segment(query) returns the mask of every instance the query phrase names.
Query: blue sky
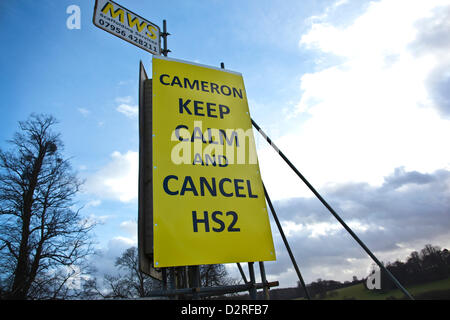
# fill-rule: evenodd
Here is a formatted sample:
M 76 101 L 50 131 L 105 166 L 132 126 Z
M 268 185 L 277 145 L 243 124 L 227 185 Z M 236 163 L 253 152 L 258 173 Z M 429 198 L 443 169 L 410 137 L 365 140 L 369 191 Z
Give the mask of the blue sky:
M 311 181 L 332 203 L 355 230 L 383 260 L 400 258 L 430 242 L 444 246 L 449 246 L 450 150 L 446 147 L 450 134 L 450 54 L 449 1 L 218 1 L 154 1 L 120 0 L 120 4 L 159 25 L 166 19 L 168 24 L 170 57 L 216 66 L 224 61 L 226 68 L 243 74 L 252 117 Z M 138 66 L 141 59 L 150 75 L 152 55 L 92 25 L 94 1 L 7 0 L 0 3 L 0 35 L 3 40 L 0 63 L 1 106 L 0 148 L 7 148 L 6 140 L 16 131 L 18 122 L 33 112 L 51 113 L 60 120 L 58 127 L 65 145 L 65 154 L 86 183 L 78 200 L 84 214 L 103 222 L 96 230 L 99 247 L 103 253 L 101 271 L 111 271 L 113 258 L 136 241 L 138 124 L 137 120 Z M 371 263 L 352 240 L 334 223 L 271 149 L 260 138 L 257 143 L 263 178 L 273 198 L 307 281 L 323 278 L 348 280 L 354 275 L 362 276 Z M 278 259 L 267 267 L 270 280 L 280 280 L 283 286 L 295 285 L 296 279 L 277 232 L 273 227 Z M 81 29 L 68 30 L 66 8 L 73 3 L 81 8 Z

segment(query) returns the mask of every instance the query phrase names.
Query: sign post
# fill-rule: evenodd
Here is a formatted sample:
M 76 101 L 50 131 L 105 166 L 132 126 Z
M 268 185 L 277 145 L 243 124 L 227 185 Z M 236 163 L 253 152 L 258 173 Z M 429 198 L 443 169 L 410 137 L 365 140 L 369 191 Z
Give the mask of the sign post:
M 238 73 L 162 57 L 153 56 L 152 144 L 153 148 L 153 210 L 154 266 L 158 268 L 177 266 L 275 260 L 275 253 L 256 151 L 246 95 L 242 75 Z

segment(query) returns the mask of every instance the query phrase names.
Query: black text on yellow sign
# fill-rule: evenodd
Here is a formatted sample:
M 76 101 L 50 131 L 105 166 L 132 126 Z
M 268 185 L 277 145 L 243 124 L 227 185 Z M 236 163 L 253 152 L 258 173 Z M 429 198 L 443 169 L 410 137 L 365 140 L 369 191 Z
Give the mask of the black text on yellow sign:
M 161 57 L 153 57 L 153 106 L 152 117 L 154 232 L 154 263 L 155 267 L 275 260 L 275 253 L 256 152 L 242 74 Z

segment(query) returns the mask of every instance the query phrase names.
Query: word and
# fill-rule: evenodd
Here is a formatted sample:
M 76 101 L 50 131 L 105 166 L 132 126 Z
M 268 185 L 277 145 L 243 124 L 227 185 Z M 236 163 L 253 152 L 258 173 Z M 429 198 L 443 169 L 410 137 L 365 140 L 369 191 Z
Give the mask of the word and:
M 215 168 L 218 164 L 218 167 L 227 167 L 229 163 L 227 158 L 223 155 L 217 155 L 217 159 L 215 155 L 206 154 L 204 155 L 205 159 L 204 160 L 201 155 L 202 154 L 196 153 L 192 164 L 195 165 L 207 166 L 211 165 Z

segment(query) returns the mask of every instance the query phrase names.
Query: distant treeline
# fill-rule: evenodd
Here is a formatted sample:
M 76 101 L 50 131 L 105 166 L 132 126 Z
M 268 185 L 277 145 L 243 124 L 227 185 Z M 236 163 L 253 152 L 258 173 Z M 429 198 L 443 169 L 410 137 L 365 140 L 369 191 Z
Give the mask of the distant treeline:
M 414 251 L 409 255 L 405 262 L 398 260 L 392 263 L 388 262 L 385 266 L 400 282 L 403 285 L 414 285 L 444 279 L 450 276 L 450 252 L 446 249 L 441 249 L 440 247 L 427 244 L 420 252 Z M 396 288 L 395 284 L 382 271 L 381 276 L 381 287 L 380 291 L 385 292 Z M 366 281 L 364 281 L 364 285 L 366 286 Z
M 386 268 L 404 285 L 408 286 L 418 284 L 444 279 L 450 276 L 450 252 L 446 249 L 441 249 L 440 247 L 427 244 L 420 252 L 414 251 L 408 256 L 405 262 L 397 260 L 393 263 L 389 262 L 385 264 Z M 340 281 L 319 279 L 308 284 L 307 287 L 309 293 L 315 299 L 321 299 L 326 297 L 329 292 L 335 290 L 355 285 L 361 283 L 367 288 L 366 283 L 367 277 L 358 280 L 354 275 L 352 281 L 338 282 Z M 299 282 L 297 287 L 270 289 L 270 298 L 276 300 L 280 299 L 285 300 L 305 297 L 304 290 Z M 381 273 L 381 292 L 386 292 L 396 288 L 394 283 L 386 276 Z M 249 298 L 248 294 L 232 297 L 235 299 L 242 299 Z M 259 299 L 263 299 L 262 293 L 259 293 Z

